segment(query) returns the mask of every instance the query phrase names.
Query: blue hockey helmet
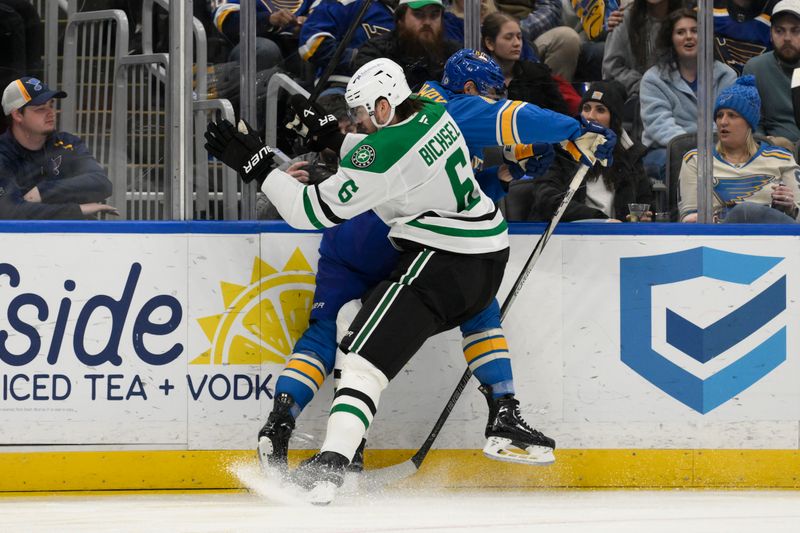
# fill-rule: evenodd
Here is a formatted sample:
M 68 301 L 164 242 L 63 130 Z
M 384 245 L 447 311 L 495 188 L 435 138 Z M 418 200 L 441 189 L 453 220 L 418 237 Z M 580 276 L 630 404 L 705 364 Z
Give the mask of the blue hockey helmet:
M 441 82 L 443 87 L 457 93 L 461 93 L 466 82 L 471 81 L 475 84 L 479 93 L 484 96 L 489 96 L 491 90 L 496 94 L 505 94 L 505 78 L 499 65 L 487 54 L 478 50 L 465 48 L 458 51 L 447 60 Z

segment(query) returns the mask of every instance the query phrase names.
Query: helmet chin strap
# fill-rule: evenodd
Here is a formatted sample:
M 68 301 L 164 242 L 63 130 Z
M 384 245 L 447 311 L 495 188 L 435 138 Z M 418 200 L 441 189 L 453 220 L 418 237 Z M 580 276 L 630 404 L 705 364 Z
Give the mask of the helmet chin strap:
M 389 116 L 385 123 L 381 124 L 377 123 L 375 112 L 370 114 L 370 118 L 373 124 L 377 129 L 381 129 L 389 125 L 393 119 L 395 115 L 395 108 L 391 106 Z

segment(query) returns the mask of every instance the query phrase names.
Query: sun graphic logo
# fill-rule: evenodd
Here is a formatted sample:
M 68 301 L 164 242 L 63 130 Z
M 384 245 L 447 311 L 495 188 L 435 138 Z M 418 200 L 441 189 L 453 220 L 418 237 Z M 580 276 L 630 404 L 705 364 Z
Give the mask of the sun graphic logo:
M 222 281 L 220 285 L 225 308 L 222 313 L 198 319 L 198 322 L 212 346 L 189 363 L 199 365 L 258 365 L 266 362 L 284 364 L 287 360 L 295 343 L 307 328 L 315 290 L 315 273 L 298 247 L 280 272 L 256 256 L 254 261 L 249 285 L 240 285 Z

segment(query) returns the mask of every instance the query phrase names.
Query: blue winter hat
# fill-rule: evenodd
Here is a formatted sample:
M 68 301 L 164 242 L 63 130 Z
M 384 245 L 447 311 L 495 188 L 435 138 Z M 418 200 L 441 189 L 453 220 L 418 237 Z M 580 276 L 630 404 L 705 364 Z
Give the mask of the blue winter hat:
M 715 102 L 714 111 L 714 117 L 719 110 L 725 108 L 734 110 L 744 118 L 754 132 L 760 120 L 761 100 L 755 85 L 755 77 L 751 75 L 739 77 L 733 85 L 721 91 Z

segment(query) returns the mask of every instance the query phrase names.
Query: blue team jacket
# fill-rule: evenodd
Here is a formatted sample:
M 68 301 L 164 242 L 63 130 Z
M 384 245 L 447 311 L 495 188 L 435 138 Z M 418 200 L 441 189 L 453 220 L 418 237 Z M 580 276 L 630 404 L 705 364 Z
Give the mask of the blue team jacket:
M 78 204 L 103 201 L 112 194 L 112 185 L 103 168 L 92 156 L 84 143 L 76 136 L 63 132 L 57 132 L 51 135 L 41 150 L 35 151 L 28 150 L 15 141 L 10 129 L 0 136 L 0 219 L 79 219 L 83 218 Z M 42 203 L 27 202 L 22 197 L 34 187 L 38 187 Z

